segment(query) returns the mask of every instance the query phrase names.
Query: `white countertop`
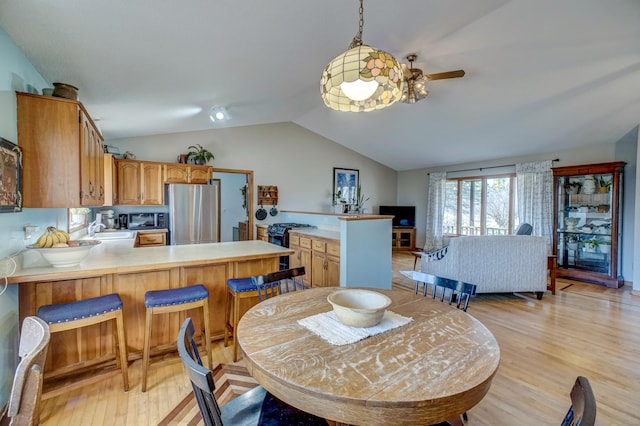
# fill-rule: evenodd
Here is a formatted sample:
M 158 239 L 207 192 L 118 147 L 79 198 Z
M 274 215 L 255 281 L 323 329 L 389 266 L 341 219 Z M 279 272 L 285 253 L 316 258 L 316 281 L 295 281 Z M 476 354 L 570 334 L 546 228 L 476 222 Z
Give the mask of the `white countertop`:
M 145 247 L 133 248 L 133 239 L 103 241 L 92 249 L 90 255 L 78 265 L 69 267 L 53 267 L 48 264 L 37 251 L 27 249 L 16 260 L 18 264 L 17 270 L 9 279 L 9 283 L 31 282 L 40 280 L 71 279 L 83 276 L 99 275 L 112 273 L 140 271 L 163 268 L 248 259 L 262 256 L 285 255 L 293 253 L 290 249 L 257 240 L 217 243 Z
M 307 235 L 313 237 L 318 237 L 340 241 L 340 231 L 334 231 L 323 229 L 314 228 L 308 227 L 310 228 L 299 228 L 291 229 L 288 233 L 297 233 Z

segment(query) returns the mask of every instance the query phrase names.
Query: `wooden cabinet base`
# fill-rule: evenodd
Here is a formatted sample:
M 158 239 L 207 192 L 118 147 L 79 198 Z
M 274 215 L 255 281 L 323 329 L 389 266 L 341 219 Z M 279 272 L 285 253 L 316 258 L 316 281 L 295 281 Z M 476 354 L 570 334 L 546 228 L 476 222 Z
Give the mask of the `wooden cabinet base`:
M 415 245 L 415 232 L 416 232 L 414 228 L 409 229 L 405 228 L 392 228 L 392 250 L 413 250 Z
M 164 268 L 148 271 L 108 274 L 68 280 L 19 283 L 19 314 L 21 323 L 25 316 L 36 315 L 38 307 L 48 304 L 63 303 L 117 292 L 122 299 L 129 361 L 141 358 L 144 343 L 145 315 L 144 295 L 147 291 L 182 287 L 193 284 L 203 284 L 209 292 L 210 330 L 214 340 L 224 338 L 224 319 L 227 278 L 241 277 L 278 271 L 279 256 L 266 255 L 262 258 L 203 264 L 190 264 L 183 266 Z M 51 380 L 50 372 L 56 371 L 56 378 L 84 372 L 74 367 L 79 361 L 88 362 L 98 368 L 109 366 L 109 362 L 103 363 L 115 350 L 112 324 L 104 324 L 52 334 L 45 369 L 45 379 Z M 201 309 L 186 312 L 157 315 L 154 319 L 154 327 L 150 344 L 158 351 L 174 351 L 176 337 L 183 319 L 188 315 L 195 319 L 196 329 L 200 331 Z

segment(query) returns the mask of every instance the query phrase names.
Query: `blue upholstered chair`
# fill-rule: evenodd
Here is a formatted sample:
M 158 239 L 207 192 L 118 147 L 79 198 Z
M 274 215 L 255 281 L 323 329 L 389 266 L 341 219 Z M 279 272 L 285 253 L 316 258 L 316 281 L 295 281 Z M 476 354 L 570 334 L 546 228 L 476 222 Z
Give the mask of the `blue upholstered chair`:
M 148 370 L 150 359 L 150 347 L 153 315 L 171 313 L 185 311 L 191 309 L 202 308 L 203 315 L 202 320 L 204 327 L 204 341 L 208 358 L 209 365 L 210 369 L 212 365 L 212 358 L 210 328 L 209 310 L 208 301 L 209 294 L 206 288 L 201 284 L 165 290 L 156 290 L 145 292 L 145 299 L 146 315 L 143 356 L 142 392 L 146 392 Z
M 126 339 L 123 315 L 123 303 L 117 293 L 97 297 L 64 303 L 41 306 L 37 311 L 37 316 L 48 324 L 50 332 L 54 333 L 88 326 L 112 320 L 116 322 L 116 362 L 122 371 L 124 390 L 128 391 L 129 387 L 128 380 L 128 364 Z M 79 361 L 75 366 L 80 368 L 91 360 L 81 360 L 82 354 L 78 354 Z
M 229 342 L 230 335 L 233 341 L 234 347 L 233 361 L 238 362 L 238 346 L 236 343 L 236 332 L 237 326 L 240 319 L 240 307 L 243 299 L 258 298 L 258 293 L 256 285 L 252 281 L 251 277 L 233 278 L 227 280 L 227 294 L 225 310 L 225 319 L 224 346 L 227 347 Z
M 531 235 L 533 230 L 533 226 L 528 223 L 523 223 L 518 226 L 518 227 L 515 232 L 514 235 Z

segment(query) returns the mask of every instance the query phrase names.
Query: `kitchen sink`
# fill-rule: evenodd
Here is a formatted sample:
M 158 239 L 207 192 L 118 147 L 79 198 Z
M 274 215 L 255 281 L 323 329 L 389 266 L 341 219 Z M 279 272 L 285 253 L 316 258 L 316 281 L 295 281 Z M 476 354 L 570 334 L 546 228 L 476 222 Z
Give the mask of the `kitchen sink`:
M 106 231 L 102 232 L 96 233 L 94 237 L 86 237 L 92 239 L 102 240 L 123 239 L 131 239 L 135 237 L 135 232 L 131 231 Z

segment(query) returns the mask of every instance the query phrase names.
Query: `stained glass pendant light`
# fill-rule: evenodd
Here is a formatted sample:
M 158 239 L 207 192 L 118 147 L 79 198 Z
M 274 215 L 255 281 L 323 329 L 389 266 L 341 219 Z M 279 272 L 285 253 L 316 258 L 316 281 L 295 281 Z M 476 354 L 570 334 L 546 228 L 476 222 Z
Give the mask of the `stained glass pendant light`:
M 404 82 L 401 65 L 391 54 L 362 43 L 363 21 L 363 0 L 360 0 L 359 17 L 359 29 L 347 51 L 338 56 L 329 63 L 322 73 L 321 82 L 321 93 L 324 103 L 330 108 L 341 111 L 360 112 L 366 112 L 384 108 L 391 105 L 400 99 L 402 95 Z

